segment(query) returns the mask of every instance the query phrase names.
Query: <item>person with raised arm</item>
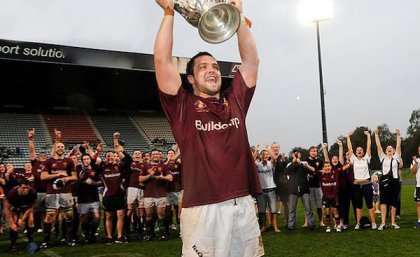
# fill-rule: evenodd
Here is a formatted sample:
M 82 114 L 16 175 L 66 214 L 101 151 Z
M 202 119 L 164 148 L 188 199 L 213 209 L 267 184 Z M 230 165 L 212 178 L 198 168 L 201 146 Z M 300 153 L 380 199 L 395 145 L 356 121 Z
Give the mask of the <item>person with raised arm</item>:
M 353 166 L 353 176 L 354 174 L 353 191 L 354 202 L 356 209 L 356 221 L 355 230 L 360 229 L 360 220 L 362 216 L 363 200 L 364 198 L 371 220 L 371 229 L 378 229 L 375 220 L 375 215 L 373 205 L 373 191 L 370 178 L 370 171 L 369 166 L 371 158 L 371 136 L 369 131 L 363 131 L 367 139 L 366 154 L 362 147 L 357 147 L 355 154 L 352 146 L 351 137 L 352 133 L 350 131 L 347 135 L 347 140 L 348 152 L 350 156 L 350 161 Z
M 391 226 L 395 229 L 401 228 L 396 223 L 396 212 L 398 203 L 398 199 L 400 191 L 400 177 L 399 168 L 401 161 L 401 136 L 399 128 L 396 130 L 397 140 L 395 149 L 389 144 L 386 149 L 384 154 L 380 140 L 379 130 L 375 128 L 374 132 L 378 155 L 381 163 L 382 173 L 380 180 L 380 189 L 381 223 L 377 230 L 382 230 L 386 227 L 387 207 L 391 205 Z
M 218 62 L 209 52 L 200 52 L 192 58 L 187 65 L 187 79 L 192 93 L 183 88 L 181 77 L 172 59 L 174 15 L 174 0 L 156 0 L 165 13 L 155 42 L 154 53 L 156 76 L 162 105 L 182 154 L 183 170 L 182 178 L 184 191 L 181 221 L 182 253 L 184 257 L 201 255 L 210 256 L 246 256 L 253 257 L 265 255 L 257 219 L 254 210 L 254 202 L 252 197 L 262 193 L 261 187 L 250 149 L 245 122 L 246 117 L 256 85 L 259 63 L 259 59 L 255 41 L 243 15 L 237 33 L 238 45 L 241 62 L 241 67 L 236 73 L 229 88 L 221 93 L 222 78 Z M 229 1 L 242 13 L 242 0 Z

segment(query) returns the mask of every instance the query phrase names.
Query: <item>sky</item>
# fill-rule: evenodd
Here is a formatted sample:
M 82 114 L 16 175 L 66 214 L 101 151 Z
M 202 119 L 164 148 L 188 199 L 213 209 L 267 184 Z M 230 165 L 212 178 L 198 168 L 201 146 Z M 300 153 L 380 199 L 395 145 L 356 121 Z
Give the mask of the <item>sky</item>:
M 331 145 L 336 139 L 359 126 L 366 126 L 372 129 L 381 124 L 387 123 L 391 131 L 400 128 L 404 137 L 412 110 L 420 108 L 420 0 L 333 0 L 333 17 L 320 23 L 320 30 L 328 140 Z M 320 94 L 315 24 L 302 21 L 299 14 L 300 0 L 243 0 L 244 14 L 253 21 L 252 31 L 257 43 L 260 59 L 260 68 L 256 91 L 247 118 L 248 133 L 251 144 L 269 144 L 274 141 L 280 143 L 281 151 L 288 152 L 296 145 L 305 148 L 322 143 Z M 164 12 L 153 0 L 0 0 L 0 39 L 7 39 L 120 51 L 153 54 L 153 44 Z M 189 58 L 200 51 L 208 51 L 221 61 L 240 62 L 236 36 L 221 44 L 208 44 L 199 37 L 197 29 L 190 25 L 177 13 L 175 19 L 173 55 Z

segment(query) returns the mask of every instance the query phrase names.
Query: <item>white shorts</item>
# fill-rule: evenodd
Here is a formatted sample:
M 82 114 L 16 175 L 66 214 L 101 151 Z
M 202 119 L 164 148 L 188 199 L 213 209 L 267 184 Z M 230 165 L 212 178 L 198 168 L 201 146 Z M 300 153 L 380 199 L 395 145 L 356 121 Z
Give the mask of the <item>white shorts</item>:
M 128 187 L 127 190 L 127 204 L 132 204 L 136 201 L 138 202 L 139 206 L 138 208 L 144 208 L 144 190 L 142 189 L 137 188 L 133 187 Z
M 56 210 L 60 208 L 63 210 L 69 209 L 73 207 L 74 203 L 74 201 L 73 197 L 71 193 L 60 193 L 56 194 L 47 194 L 45 198 L 45 207 L 47 211 Z
M 85 214 L 97 212 L 98 214 L 100 211 L 99 206 L 99 202 L 92 202 L 88 203 L 78 203 L 77 206 L 78 213 L 81 215 L 85 215 Z
M 162 208 L 167 206 L 167 197 L 153 198 L 148 197 L 144 198 L 144 207 L 147 208 L 157 207 L 158 208 Z
M 183 243 L 182 252 L 182 257 L 195 257 L 199 256 L 206 257 L 257 257 L 265 255 L 260 231 L 255 211 L 253 197 L 247 196 L 228 200 L 220 203 L 198 206 L 187 208 L 183 208 L 181 214 L 181 235 Z

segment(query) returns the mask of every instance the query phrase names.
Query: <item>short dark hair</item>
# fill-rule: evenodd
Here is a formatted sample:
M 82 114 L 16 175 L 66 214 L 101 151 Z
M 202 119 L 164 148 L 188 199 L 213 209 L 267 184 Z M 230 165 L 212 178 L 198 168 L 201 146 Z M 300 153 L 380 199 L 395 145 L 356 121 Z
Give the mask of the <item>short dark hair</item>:
M 19 186 L 23 185 L 28 186 L 30 184 L 29 180 L 28 180 L 25 178 L 19 178 L 21 179 L 17 179 L 19 180 L 17 181 Z
M 201 56 L 210 56 L 214 58 L 210 53 L 203 51 L 198 53 L 189 60 L 186 67 L 186 72 L 187 76 L 189 75 L 193 75 L 194 73 L 194 67 L 195 59 L 196 59 Z

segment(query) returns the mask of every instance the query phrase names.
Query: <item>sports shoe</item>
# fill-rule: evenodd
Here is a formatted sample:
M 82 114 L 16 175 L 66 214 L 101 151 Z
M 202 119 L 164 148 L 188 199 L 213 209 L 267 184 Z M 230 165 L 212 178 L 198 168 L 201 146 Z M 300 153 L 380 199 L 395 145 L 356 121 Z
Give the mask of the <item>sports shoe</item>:
M 360 228 L 360 224 L 356 224 L 354 229 L 357 230 L 361 229 Z
M 42 233 L 44 231 L 42 229 L 38 229 L 37 232 L 38 233 Z
M 384 224 L 380 224 L 380 226 L 378 228 L 379 231 L 381 231 L 385 228 L 386 224 L 382 223 Z
M 330 227 L 326 227 L 326 233 L 330 233 L 331 232 L 331 228 Z
M 420 229 L 420 223 L 418 220 L 415 224 L 414 228 L 416 229 Z
M 49 247 L 48 243 L 47 242 L 44 242 L 40 245 L 40 249 L 48 249 Z
M 341 229 L 341 225 L 338 225 L 336 228 L 336 232 L 341 232 L 342 230 Z
M 67 246 L 72 247 L 76 247 L 77 245 L 75 240 L 72 241 L 68 242 L 67 241 Z
M 380 210 L 376 210 L 375 213 L 377 214 L 381 214 L 381 211 Z
M 177 229 L 176 225 L 172 224 L 173 225 L 170 225 L 169 229 L 172 230 L 177 230 Z
M 105 238 L 104 241 L 105 244 L 110 245 L 114 242 L 113 241 L 112 238 Z
M 371 225 L 371 229 L 375 230 L 376 228 L 377 230 L 377 224 L 376 223 L 372 223 Z
M 325 227 L 326 225 L 322 222 L 320 222 L 319 226 L 321 227 Z
M 346 230 L 348 227 L 349 226 L 345 224 L 341 224 L 343 225 L 340 225 L 342 230 Z
M 401 227 L 397 224 L 395 223 L 390 225 L 395 229 L 399 229 Z
M 120 237 L 118 238 L 114 241 L 117 245 L 118 244 L 126 243 L 128 242 L 124 239 L 126 238 Z
M 29 244 L 28 242 L 27 249 L 27 250 L 29 254 L 33 254 L 38 251 L 39 251 L 39 247 L 36 243 L 32 242 L 30 242 Z

